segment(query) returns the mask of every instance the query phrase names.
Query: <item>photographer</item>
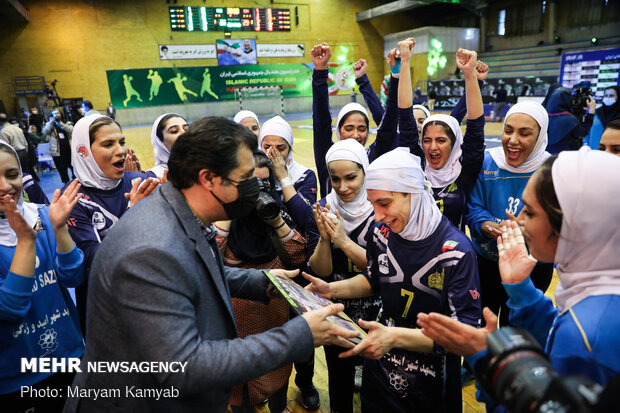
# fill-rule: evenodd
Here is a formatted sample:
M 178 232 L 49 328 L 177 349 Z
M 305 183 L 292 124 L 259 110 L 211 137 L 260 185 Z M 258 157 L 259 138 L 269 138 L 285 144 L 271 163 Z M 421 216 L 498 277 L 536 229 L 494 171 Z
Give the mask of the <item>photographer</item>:
M 247 216 L 227 221 L 216 221 L 217 241 L 225 264 L 232 267 L 265 269 L 278 268 L 297 268 L 305 262 L 306 240 L 297 230 L 291 228 L 292 222 L 275 189 L 275 177 L 272 164 L 264 153 L 256 151 L 254 155 L 255 165 L 254 176 L 261 181 L 261 191 L 256 208 Z M 267 304 L 249 300 L 232 298 L 240 338 L 259 333 L 284 324 L 289 319 L 289 306 L 283 299 L 273 299 Z M 285 411 L 287 404 L 288 379 L 291 373 L 291 363 L 247 383 L 251 406 L 259 405 L 268 398 L 270 410 L 275 413 Z M 242 406 L 243 385 L 238 385 L 232 390 L 231 403 L 235 412 L 235 406 Z
M 616 224 L 620 218 L 620 175 L 608 172 L 620 169 L 620 159 L 616 156 L 587 148 L 576 151 L 563 153 L 548 160 L 530 179 L 522 197 L 525 207 L 518 217 L 518 224 L 524 226 L 523 236 L 516 222 L 511 222 L 502 228 L 503 235 L 498 238 L 499 267 L 504 287 L 509 296 L 510 322 L 515 326 L 527 329 L 545 349 L 551 363 L 560 375 L 581 374 L 602 385 L 620 372 L 620 320 L 616 315 L 620 310 L 620 256 L 617 249 L 620 244 L 620 227 Z M 438 314 L 419 314 L 418 321 L 423 333 L 450 351 L 468 357 L 467 362 L 473 366 L 485 359 L 487 334 L 496 328 L 496 316 L 485 308 L 486 328 L 477 329 Z M 537 260 L 555 262 L 560 283 L 555 292 L 556 309 L 551 299 L 535 288 L 529 276 Z
M 549 142 L 546 150 L 553 155 L 565 150 L 577 150 L 583 145 L 583 139 L 589 132 L 593 122 L 593 117 L 596 107 L 596 102 L 592 96 L 587 95 L 587 101 L 582 93 L 588 93 L 581 88 L 576 91 L 577 95 L 577 100 L 573 99 L 572 89 L 560 87 L 550 97 L 545 109 L 549 114 Z M 577 116 L 573 113 L 581 113 L 585 106 L 586 110 L 585 115 Z
M 73 126 L 67 123 L 62 122 L 62 117 L 59 109 L 54 109 L 51 114 L 49 120 L 44 127 L 42 133 L 50 138 L 50 151 L 59 174 L 63 183 L 69 182 L 68 169 L 71 169 L 73 175 L 73 169 L 71 165 L 71 142 Z

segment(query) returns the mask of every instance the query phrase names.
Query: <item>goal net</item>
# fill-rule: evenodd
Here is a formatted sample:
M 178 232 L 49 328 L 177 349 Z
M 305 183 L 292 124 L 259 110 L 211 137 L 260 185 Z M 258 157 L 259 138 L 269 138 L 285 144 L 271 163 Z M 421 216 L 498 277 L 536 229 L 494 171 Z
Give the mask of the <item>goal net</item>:
M 284 102 L 282 88 L 281 86 L 263 86 L 259 87 L 249 87 L 239 88 L 234 91 L 239 105 L 239 110 L 249 110 L 259 115 L 284 115 Z

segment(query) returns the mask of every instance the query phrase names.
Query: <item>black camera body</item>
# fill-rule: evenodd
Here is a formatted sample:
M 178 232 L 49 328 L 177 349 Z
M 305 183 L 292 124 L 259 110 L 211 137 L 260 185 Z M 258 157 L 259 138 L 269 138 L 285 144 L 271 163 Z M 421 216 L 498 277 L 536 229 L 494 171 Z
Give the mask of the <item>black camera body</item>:
M 257 178 L 259 182 L 260 191 L 257 202 L 256 207 L 256 212 L 258 217 L 264 221 L 270 221 L 276 218 L 280 213 L 280 208 L 277 202 L 273 198 L 270 194 L 271 190 L 271 185 L 269 180 L 261 180 Z
M 488 393 L 511 412 L 516 413 L 534 412 L 555 413 L 585 413 L 597 411 L 595 407 L 603 388 L 588 378 L 581 376 L 559 376 L 534 338 L 524 330 L 512 327 L 504 327 L 491 333 L 487 337 L 489 363 L 476 363 L 476 376 Z
M 574 114 L 578 116 L 585 114 L 585 108 L 587 107 L 587 103 L 589 99 L 592 94 L 591 85 L 591 81 L 583 81 L 578 84 L 574 85 L 571 91 L 571 109 Z

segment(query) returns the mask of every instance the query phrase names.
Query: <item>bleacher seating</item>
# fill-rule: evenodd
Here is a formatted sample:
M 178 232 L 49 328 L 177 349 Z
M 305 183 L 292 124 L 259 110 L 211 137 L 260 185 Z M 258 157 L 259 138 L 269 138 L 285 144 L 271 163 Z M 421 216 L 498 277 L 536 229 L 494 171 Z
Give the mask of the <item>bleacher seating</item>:
M 558 49 L 562 49 L 562 53 L 582 51 L 586 51 L 616 47 L 620 47 L 620 36 L 612 36 L 614 37 L 600 38 L 597 46 L 592 46 L 590 39 L 586 40 L 571 42 L 546 44 L 539 46 L 533 46 L 498 50 L 479 53 L 479 58 L 489 65 L 492 69 L 489 74 L 489 78 L 501 78 L 527 76 L 559 76 L 561 56 L 558 52 Z

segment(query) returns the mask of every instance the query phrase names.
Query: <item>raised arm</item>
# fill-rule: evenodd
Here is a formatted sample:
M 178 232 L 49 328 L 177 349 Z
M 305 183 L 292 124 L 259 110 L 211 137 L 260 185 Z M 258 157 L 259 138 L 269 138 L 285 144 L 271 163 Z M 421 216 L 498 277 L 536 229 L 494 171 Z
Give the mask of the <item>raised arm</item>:
M 477 52 L 464 49 L 459 49 L 456 54 L 456 61 L 459 68 L 463 73 L 465 78 L 467 115 L 469 119 L 476 119 L 483 115 L 484 113 L 482 98 L 476 75 Z
M 458 102 L 456 106 L 452 110 L 450 115 L 456 119 L 460 124 L 465 116 L 467 112 L 467 107 L 466 100 L 467 92 L 465 91 Z M 483 85 L 483 82 L 486 77 L 488 73 L 488 67 L 485 63 L 481 61 L 477 61 L 475 69 L 479 87 L 480 89 Z
M 398 43 L 399 50 L 401 58 L 401 70 L 398 91 L 398 103 L 399 121 L 400 141 L 399 146 L 404 147 L 408 147 L 411 153 L 419 157 L 424 165 L 425 157 L 422 149 L 419 143 L 419 135 L 418 128 L 413 115 L 412 102 L 413 98 L 411 77 L 410 70 L 410 61 L 414 50 L 415 42 L 415 38 L 408 38 Z
M 314 46 L 311 51 L 311 57 L 314 64 L 314 68 L 312 81 L 313 99 L 313 143 L 315 162 L 317 169 L 320 186 L 321 197 L 325 196 L 330 188 L 329 175 L 325 158 L 327 152 L 333 143 L 332 140 L 332 121 L 329 103 L 329 96 L 327 84 L 328 74 L 327 65 L 331 56 L 331 52 L 329 47 L 325 42 Z
M 359 91 L 363 96 L 370 112 L 371 112 L 373 119 L 377 125 L 380 123 L 384 115 L 384 110 L 380 100 L 372 88 L 368 77 L 366 73 L 367 69 L 367 62 L 363 59 L 359 59 L 353 66 L 353 70 L 356 77 L 356 82 L 359 87 Z

